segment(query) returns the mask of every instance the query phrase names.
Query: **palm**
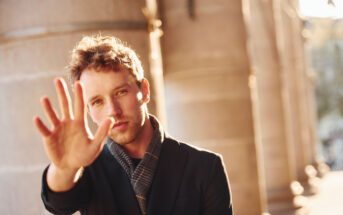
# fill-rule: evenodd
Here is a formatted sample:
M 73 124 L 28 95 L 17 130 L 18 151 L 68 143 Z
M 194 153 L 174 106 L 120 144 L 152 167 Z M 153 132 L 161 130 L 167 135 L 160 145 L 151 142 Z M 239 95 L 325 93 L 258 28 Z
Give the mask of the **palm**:
M 61 125 L 55 128 L 50 136 L 46 138 L 46 150 L 50 159 L 57 167 L 61 168 L 86 166 L 89 165 L 88 157 L 93 157 L 86 146 L 91 142 L 91 140 L 85 129 L 83 124 L 74 120 L 70 120 L 61 123 Z
M 89 131 L 86 121 L 85 106 L 83 98 L 82 87 L 80 83 L 75 83 L 75 118 L 73 115 L 69 95 L 64 82 L 62 79 L 57 79 L 55 82 L 58 95 L 63 116 L 62 121 L 58 118 L 48 98 L 42 98 L 42 104 L 46 114 L 54 129 L 49 130 L 37 116 L 35 122 L 36 126 L 44 138 L 44 143 L 47 154 L 52 163 L 59 169 L 75 169 L 83 166 L 87 166 L 91 164 L 99 154 L 102 148 L 102 143 L 107 134 L 107 132 L 110 126 L 110 120 L 105 120 L 98 130 L 94 138 L 92 134 Z

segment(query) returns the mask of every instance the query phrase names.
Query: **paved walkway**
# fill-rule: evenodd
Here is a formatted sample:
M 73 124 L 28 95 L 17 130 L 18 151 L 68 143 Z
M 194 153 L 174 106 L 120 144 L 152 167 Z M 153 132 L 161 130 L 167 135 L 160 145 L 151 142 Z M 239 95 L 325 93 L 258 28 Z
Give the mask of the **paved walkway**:
M 343 171 L 333 171 L 335 172 L 330 172 L 322 179 L 320 187 L 319 193 L 309 198 L 309 202 L 310 206 L 308 215 L 343 215 Z

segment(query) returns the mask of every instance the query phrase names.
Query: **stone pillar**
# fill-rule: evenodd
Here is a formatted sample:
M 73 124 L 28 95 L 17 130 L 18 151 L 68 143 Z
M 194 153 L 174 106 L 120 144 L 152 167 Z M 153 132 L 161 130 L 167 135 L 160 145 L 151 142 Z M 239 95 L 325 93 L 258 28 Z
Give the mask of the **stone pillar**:
M 159 85 L 154 83 L 155 79 L 151 79 L 149 68 L 149 37 L 146 20 L 137 1 L 114 0 L 78 0 L 42 1 L 34 0 L 30 1 L 20 0 L 16 1 L 4 0 L 0 2 L 0 94 L 1 104 L 0 122 L 1 128 L 0 133 L 2 150 L 0 150 L 0 214 L 45 214 L 40 198 L 40 184 L 42 171 L 48 163 L 43 147 L 41 137 L 33 126 L 32 119 L 35 114 L 45 118 L 39 101 L 40 96 L 47 95 L 53 99 L 52 103 L 57 107 L 57 99 L 52 80 L 57 76 L 65 76 L 64 68 L 68 63 L 71 50 L 83 35 L 92 35 L 100 32 L 104 35 L 114 35 L 127 42 L 136 50 L 141 59 L 147 75 L 152 82 L 153 87 Z M 152 113 L 156 113 L 158 98 L 154 97 L 156 89 L 152 88 L 152 100 L 149 108 Z
M 317 107 L 315 95 L 316 79 L 317 77 L 312 67 L 311 62 L 311 54 L 309 50 L 309 44 L 305 40 L 304 44 L 305 48 L 306 68 L 306 75 L 305 79 L 307 80 L 307 94 L 308 96 L 307 105 L 309 120 L 311 121 L 310 126 L 311 147 L 312 149 L 311 163 L 315 168 L 317 172 L 317 176 L 321 178 L 330 170 L 330 167 L 325 163 L 323 157 L 317 152 L 319 142 L 317 134 L 317 116 L 316 107 Z
M 294 43 L 296 62 L 295 60 L 296 69 L 299 73 L 298 81 L 300 92 L 301 97 L 300 104 L 301 105 L 302 137 L 304 150 L 305 168 L 305 172 L 307 179 L 303 177 L 303 182 L 309 193 L 314 193 L 318 192 L 319 180 L 317 176 L 317 171 L 313 165 L 316 158 L 315 152 L 316 142 L 316 133 L 312 126 L 316 126 L 315 120 L 311 114 L 312 113 L 311 109 L 315 107 L 309 107 L 310 103 L 311 96 L 313 96 L 314 89 L 312 87 L 308 76 L 306 70 L 306 62 L 305 53 L 304 38 L 302 34 L 304 29 L 304 25 L 303 20 L 298 17 L 293 17 L 294 33 Z M 291 3 L 293 8 L 298 12 L 298 1 L 292 0 Z
M 164 96 L 164 87 L 163 68 L 161 50 L 160 38 L 163 34 L 160 28 L 162 23 L 159 18 L 158 9 L 159 9 L 156 0 L 146 0 L 146 5 L 141 6 L 144 14 L 148 23 L 149 39 L 150 49 L 149 54 L 150 76 L 150 81 L 152 92 L 153 93 L 151 96 L 154 102 L 152 106 L 153 109 L 150 107 L 149 111 L 157 116 L 159 120 L 163 125 L 166 129 L 167 124 L 166 119 L 166 114 Z
M 254 121 L 256 136 L 262 144 L 266 183 L 268 206 L 268 211 L 273 215 L 293 212 L 302 206 L 297 203 L 297 199 L 301 198 L 300 195 L 302 190 L 298 188 L 297 190 L 291 189 L 291 185 L 300 184 L 296 180 L 294 159 L 295 155 L 292 146 L 292 140 L 286 126 L 287 122 L 287 114 L 288 104 L 285 84 L 283 82 L 281 64 L 278 51 L 274 17 L 273 0 L 244 0 L 244 6 L 245 16 L 249 37 L 248 41 L 251 65 L 254 72 L 255 82 L 253 90 L 256 96 L 253 100 L 253 104 L 256 116 Z M 289 49 L 287 46 L 283 49 Z
M 314 193 L 313 186 L 310 185 L 311 178 L 315 177 L 312 170 L 315 170 L 310 166 L 310 158 L 311 154 L 310 141 L 308 130 L 309 121 L 307 117 L 306 102 L 307 98 L 305 93 L 306 91 L 304 77 L 303 59 L 298 52 L 304 52 L 303 44 L 300 39 L 302 31 L 300 30 L 299 26 L 300 19 L 297 13 L 297 2 L 292 0 L 282 1 L 284 0 L 275 0 L 274 8 L 275 8 L 276 25 L 279 51 L 281 61 L 281 65 L 283 73 L 282 77 L 285 84 L 285 92 L 289 95 L 286 99 L 288 106 L 287 117 L 288 119 L 287 128 L 290 132 L 290 138 L 292 138 L 293 148 L 295 156 L 296 176 L 297 180 L 302 184 L 305 189 L 305 194 Z
M 306 168 L 311 181 L 313 191 L 316 192 L 318 184 L 318 178 L 314 177 L 317 173 L 317 176 L 322 176 L 330 169 L 324 162 L 319 159 L 317 152 L 317 146 L 318 142 L 317 137 L 317 124 L 315 94 L 315 89 L 316 75 L 311 69 L 309 61 L 310 56 L 306 56 L 306 43 L 304 35 L 303 36 L 305 30 L 304 25 L 304 20 L 299 18 L 293 20 L 294 24 L 295 33 L 294 38 L 296 52 L 295 50 L 297 70 L 301 73 L 299 80 L 302 87 L 302 98 L 303 126 L 303 132 L 304 146 L 308 152 L 308 164 Z M 298 10 L 298 1 L 292 1 L 294 9 Z
M 246 44 L 247 40 L 243 18 L 241 1 L 237 0 L 229 1 L 197 1 L 187 6 L 184 1 L 163 1 L 163 29 L 165 33 L 163 43 L 165 72 L 166 100 L 168 128 L 170 134 L 181 140 L 212 151 L 222 154 L 230 180 L 235 214 L 260 214 L 266 210 L 265 197 L 263 182 L 263 174 L 259 174 L 261 170 L 259 148 L 256 141 L 253 126 L 253 114 L 250 87 L 249 89 L 250 63 L 248 57 Z

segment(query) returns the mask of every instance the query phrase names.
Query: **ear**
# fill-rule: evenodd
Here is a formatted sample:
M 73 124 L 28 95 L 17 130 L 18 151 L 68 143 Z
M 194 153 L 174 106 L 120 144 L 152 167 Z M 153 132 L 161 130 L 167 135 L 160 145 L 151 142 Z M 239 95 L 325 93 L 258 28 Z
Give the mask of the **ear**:
M 141 88 L 143 96 L 143 99 L 142 99 L 144 103 L 148 103 L 150 100 L 150 88 L 149 83 L 147 79 L 143 78 L 141 82 Z

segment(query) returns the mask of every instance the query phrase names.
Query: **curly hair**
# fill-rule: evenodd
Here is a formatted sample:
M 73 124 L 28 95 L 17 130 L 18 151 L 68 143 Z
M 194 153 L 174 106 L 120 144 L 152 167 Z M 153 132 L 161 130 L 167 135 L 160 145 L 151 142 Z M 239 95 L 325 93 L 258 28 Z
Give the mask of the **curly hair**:
M 82 72 L 86 69 L 94 69 L 97 71 L 101 70 L 118 71 L 122 70 L 123 66 L 128 70 L 131 75 L 135 78 L 138 84 L 143 78 L 144 74 L 142 66 L 140 61 L 135 52 L 117 38 L 110 36 L 105 36 L 97 35 L 95 36 L 86 36 L 82 38 L 82 39 L 73 50 L 70 63 L 67 67 L 70 77 L 70 81 L 73 83 L 81 78 Z

